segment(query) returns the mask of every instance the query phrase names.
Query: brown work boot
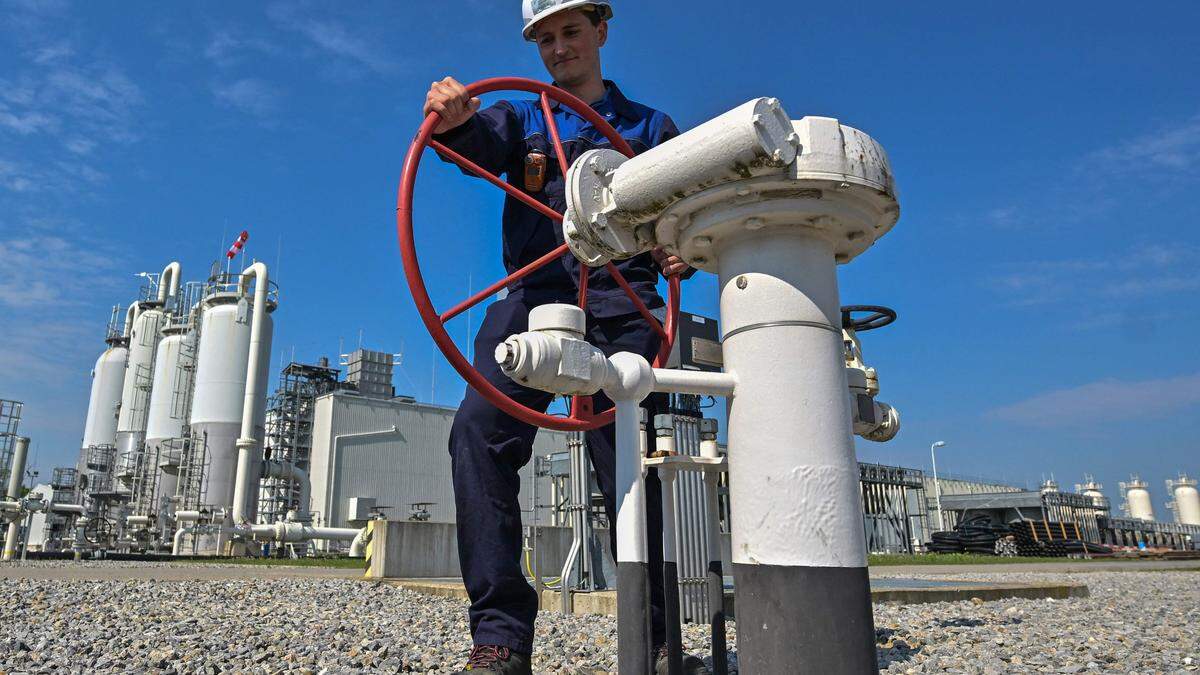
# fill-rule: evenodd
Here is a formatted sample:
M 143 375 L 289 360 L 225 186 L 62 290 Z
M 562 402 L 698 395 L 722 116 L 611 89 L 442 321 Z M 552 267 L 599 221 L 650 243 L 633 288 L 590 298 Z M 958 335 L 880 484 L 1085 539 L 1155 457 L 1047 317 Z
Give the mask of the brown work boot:
M 683 671 L 685 675 L 710 675 L 710 671 L 704 664 L 702 660 L 694 655 L 683 654 Z M 668 675 L 668 650 L 666 645 L 661 645 L 653 650 L 654 671 L 656 675 Z
M 499 673 L 503 675 L 532 675 L 530 656 L 514 652 L 507 647 L 491 645 L 480 645 L 473 648 L 463 669 L 455 673 L 459 675 L 479 672 L 488 673 Z

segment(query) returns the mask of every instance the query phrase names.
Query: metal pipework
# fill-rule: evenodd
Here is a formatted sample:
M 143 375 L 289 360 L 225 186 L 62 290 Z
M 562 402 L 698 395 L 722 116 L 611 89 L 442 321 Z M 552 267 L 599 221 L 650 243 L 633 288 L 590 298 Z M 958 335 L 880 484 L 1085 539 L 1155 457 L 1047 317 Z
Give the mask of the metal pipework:
M 160 303 L 165 303 L 169 297 L 174 299 L 178 294 L 180 283 L 181 265 L 177 262 L 171 262 L 164 268 L 159 277 L 158 285 L 157 300 Z
M 6 493 L 7 501 L 18 503 L 18 509 L 23 509 L 20 502 L 30 439 L 26 437 L 16 437 L 14 444 L 14 452 L 10 468 L 10 475 Z M 9 523 L 2 556 L 3 561 L 11 561 L 15 556 L 19 543 L 20 521 L 20 514 Z
M 645 434 L 641 425 L 639 403 L 654 390 L 673 391 L 690 388 L 726 395 L 734 390 L 735 380 L 728 374 L 695 372 L 681 378 L 676 371 L 655 370 L 643 356 L 621 351 L 610 358 L 582 339 L 583 311 L 575 305 L 556 304 L 539 306 L 530 312 L 530 331 L 511 336 L 496 349 L 495 357 L 503 372 L 525 385 L 559 393 L 594 393 L 602 389 L 616 405 L 616 526 L 619 607 L 618 612 L 618 669 L 623 673 L 646 675 L 651 672 L 649 636 L 648 589 L 649 560 L 646 528 L 645 467 Z
M 290 480 L 299 483 L 299 505 L 297 509 L 297 521 L 309 521 L 311 485 L 308 474 L 298 466 L 289 462 L 277 460 L 263 460 L 260 475 L 265 478 L 278 478 Z
M 140 302 L 133 302 L 128 307 L 126 311 L 126 317 L 123 329 L 123 337 L 127 340 L 131 337 L 132 329 L 135 322 L 142 309 Z
M 729 479 L 734 572 L 739 600 L 739 660 L 747 672 L 871 673 L 877 670 L 863 528 L 861 518 L 835 267 L 865 251 L 897 222 L 899 211 L 891 170 L 883 149 L 870 137 L 831 118 L 809 117 L 789 123 L 789 134 L 759 133 L 772 119 L 726 115 L 701 128 L 706 138 L 757 138 L 755 167 L 746 167 L 736 141 L 697 156 L 682 135 L 638 156 L 636 163 L 602 150 L 585 153 L 569 171 L 564 234 L 576 255 L 590 264 L 637 254 L 659 244 L 697 268 L 718 273 L 725 370 L 737 379 L 729 410 Z M 672 176 L 686 177 L 690 184 L 681 186 Z
M 268 271 L 264 263 L 256 262 L 244 270 L 239 278 L 238 295 L 244 297 L 248 294 L 251 281 L 255 283 L 249 354 L 245 393 L 243 404 L 240 435 L 236 443 L 238 454 L 232 510 L 235 525 L 247 522 L 247 503 L 258 479 L 255 470 L 255 450 L 261 453 L 260 439 L 255 438 L 254 422 L 259 401 L 263 396 L 263 383 L 259 376 L 259 360 L 269 358 L 269 354 L 262 354 L 265 344 L 262 334 L 266 316 L 269 287 Z

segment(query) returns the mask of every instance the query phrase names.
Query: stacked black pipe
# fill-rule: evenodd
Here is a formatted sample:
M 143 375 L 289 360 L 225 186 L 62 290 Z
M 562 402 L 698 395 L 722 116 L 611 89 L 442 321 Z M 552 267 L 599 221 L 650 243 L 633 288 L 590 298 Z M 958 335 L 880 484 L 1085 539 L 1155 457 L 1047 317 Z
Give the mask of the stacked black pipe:
M 964 520 L 956 526 L 964 552 L 990 555 L 996 553 L 996 546 L 997 540 L 1010 534 L 1010 528 L 1004 524 L 993 524 L 987 516 L 981 515 Z
M 927 550 L 936 553 L 959 553 L 963 552 L 962 542 L 957 531 L 938 531 L 931 534 L 931 542 L 926 544 Z
M 996 553 L 996 541 L 1010 534 L 1009 526 L 1002 524 L 992 524 L 986 515 L 978 515 L 961 521 L 952 531 L 938 531 L 931 534 L 931 541 L 926 545 L 929 551 L 937 553 L 958 553 L 965 552 L 991 555 Z
M 1034 521 L 1022 521 L 1012 524 L 1011 528 L 1017 544 L 1019 555 L 1026 557 L 1106 556 L 1111 554 L 1111 549 L 1107 546 L 1065 536 L 1063 532 L 1074 533 L 1074 527 L 1056 522 Z

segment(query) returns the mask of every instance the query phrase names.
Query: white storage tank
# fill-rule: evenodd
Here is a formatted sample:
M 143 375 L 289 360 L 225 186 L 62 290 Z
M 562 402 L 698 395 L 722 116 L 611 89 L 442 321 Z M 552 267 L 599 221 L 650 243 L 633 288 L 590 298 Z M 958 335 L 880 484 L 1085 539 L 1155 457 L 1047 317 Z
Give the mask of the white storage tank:
M 1104 506 L 1106 499 L 1102 491 L 1103 486 L 1097 482 L 1091 475 L 1085 475 L 1085 479 L 1084 483 L 1075 485 L 1076 491 L 1092 499 L 1096 506 Z
M 166 442 L 183 436 L 185 423 L 186 397 L 190 396 L 191 370 L 194 366 L 194 346 L 193 334 L 184 326 L 171 326 L 163 329 L 163 337 L 158 345 L 155 359 L 153 381 L 147 418 L 145 445 L 148 457 L 157 457 L 159 470 L 157 491 L 159 506 L 163 506 L 163 501 L 175 495 L 178 475 L 179 457 L 172 455 Z
M 1152 502 L 1147 483 L 1143 481 L 1136 476 L 1132 476 L 1130 481 L 1119 483 L 1125 494 L 1125 509 L 1127 517 L 1149 521 L 1154 521 L 1154 516 Z
M 1197 481 L 1182 474 L 1177 480 L 1167 480 L 1167 487 L 1174 500 L 1172 506 L 1175 512 L 1176 521 L 1181 524 L 1192 525 L 1200 525 L 1200 493 L 1197 489 Z
M 84 451 L 91 446 L 115 445 L 117 429 L 117 416 L 122 394 L 128 356 L 128 351 L 122 338 L 110 339 L 110 346 L 99 357 L 92 372 L 92 382 L 88 409 L 81 447 Z
M 145 434 L 153 374 L 153 364 L 162 329 L 166 321 L 166 316 L 157 301 L 144 301 L 139 303 L 141 310 L 136 316 L 129 337 L 128 356 L 121 398 L 121 406 L 117 424 L 116 444 L 117 460 L 117 478 L 126 486 L 131 485 L 136 467 L 137 455 L 142 449 Z
M 217 292 L 205 298 L 201 322 L 190 423 L 193 435 L 204 442 L 207 467 L 204 503 L 217 508 L 231 509 L 233 501 L 237 458 L 236 441 L 239 437 L 246 384 L 253 310 L 251 298 L 241 298 L 234 292 Z M 256 402 L 255 423 L 256 438 L 264 438 L 266 396 Z M 273 329 L 273 322 L 269 313 L 275 307 L 271 305 L 267 307 L 266 324 L 262 329 L 264 351 L 269 355 Z M 267 382 L 270 357 L 259 360 L 261 382 Z

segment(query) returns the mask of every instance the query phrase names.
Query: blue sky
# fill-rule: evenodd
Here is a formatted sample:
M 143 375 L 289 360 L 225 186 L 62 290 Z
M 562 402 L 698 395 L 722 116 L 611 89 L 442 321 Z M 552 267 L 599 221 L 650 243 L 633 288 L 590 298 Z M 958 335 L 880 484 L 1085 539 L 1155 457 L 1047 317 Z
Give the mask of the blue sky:
M 900 184 L 902 217 L 890 235 L 840 273 L 844 303 L 891 304 L 902 317 L 892 328 L 866 336 L 866 355 L 879 370 L 885 399 L 901 409 L 905 429 L 889 445 L 858 444 L 861 458 L 927 468 L 929 442 L 945 439 L 940 469 L 1031 484 L 1050 474 L 1069 485 L 1094 472 L 1117 503 L 1116 483 L 1135 471 L 1149 480 L 1163 518 L 1163 480 L 1182 470 L 1200 473 L 1193 421 L 1200 410 L 1200 351 L 1196 347 L 1200 204 L 1200 51 L 1195 48 L 1200 5 L 1168 1 L 1136 12 L 1127 3 L 963 3 L 739 4 L 620 2 L 605 55 L 606 72 L 631 97 L 667 111 L 686 129 L 755 96 L 777 96 L 792 116 L 829 115 L 873 134 L 888 151 Z M 520 40 L 517 0 L 325 3 L 1 1 L 0 22 L 0 397 L 26 401 L 26 432 L 42 469 L 73 461 L 82 431 L 91 365 L 101 348 L 107 309 L 137 292 L 136 271 L 156 271 L 178 258 L 188 279 L 200 278 L 238 230 L 250 229 L 248 253 L 270 264 L 283 290 L 276 326 L 276 355 L 311 360 L 358 344 L 405 353 L 397 389 L 445 404 L 457 403 L 463 386 L 433 349 L 411 306 L 397 254 L 393 213 L 400 163 L 430 81 L 450 73 L 464 81 L 505 74 L 545 78 L 533 48 Z M 436 301 L 446 304 L 499 275 L 498 191 L 428 162 L 416 204 L 422 257 Z M 716 278 L 701 273 L 685 287 L 685 308 L 715 315 Z

